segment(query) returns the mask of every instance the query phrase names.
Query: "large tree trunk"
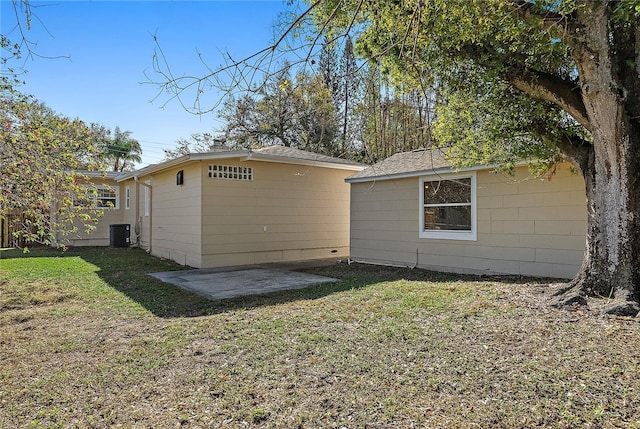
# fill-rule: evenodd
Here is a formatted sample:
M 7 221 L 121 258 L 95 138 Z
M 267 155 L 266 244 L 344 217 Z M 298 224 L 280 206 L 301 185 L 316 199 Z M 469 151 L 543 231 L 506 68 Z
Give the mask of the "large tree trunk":
M 571 284 L 571 288 L 560 298 L 560 303 L 581 302 L 586 294 L 611 297 L 615 300 L 604 310 L 609 313 L 625 315 L 636 315 L 640 310 L 640 85 L 640 64 L 637 69 L 632 59 L 639 57 L 640 41 L 638 30 L 633 28 L 625 32 L 611 33 L 608 26 L 608 10 L 604 7 L 595 7 L 585 19 L 584 47 L 573 52 L 579 72 L 583 98 L 591 126 L 593 146 L 579 163 L 586 185 L 588 220 L 585 257 L 580 271 Z

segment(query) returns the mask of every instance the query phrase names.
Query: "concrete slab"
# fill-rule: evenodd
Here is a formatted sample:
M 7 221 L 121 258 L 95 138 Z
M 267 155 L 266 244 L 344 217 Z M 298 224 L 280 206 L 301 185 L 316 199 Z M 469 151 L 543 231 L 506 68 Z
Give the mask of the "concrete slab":
M 152 273 L 150 275 L 161 280 L 213 300 L 258 294 L 263 294 L 283 290 L 300 289 L 315 284 L 339 281 L 337 279 L 292 271 L 287 271 L 289 267 L 293 268 L 297 266 L 291 265 L 286 267 L 277 268 L 251 267 L 242 269 L 236 268 L 223 269 L 219 268 Z

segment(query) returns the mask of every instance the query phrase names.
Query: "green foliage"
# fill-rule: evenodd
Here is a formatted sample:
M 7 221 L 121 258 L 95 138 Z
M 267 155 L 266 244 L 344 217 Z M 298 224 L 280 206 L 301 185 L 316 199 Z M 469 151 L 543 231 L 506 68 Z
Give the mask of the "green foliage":
M 437 115 L 408 122 L 428 127 L 435 118 L 434 137 L 438 145 L 448 147 L 453 163 L 460 167 L 480 163 L 498 165 L 505 170 L 524 158 L 537 158 L 546 163 L 558 160 L 557 142 L 568 136 L 588 136 L 585 130 L 553 104 L 539 101 L 539 95 L 516 90 L 512 84 L 515 77 L 522 77 L 525 72 L 552 75 L 569 82 L 576 81 L 576 66 L 562 37 L 562 23 L 559 19 L 556 26 L 547 25 L 551 14 L 571 13 L 575 7 L 574 1 L 540 1 L 519 4 L 510 0 L 481 0 L 455 1 L 445 0 L 367 3 L 334 0 L 326 2 L 314 10 L 315 22 L 331 27 L 328 31 L 334 34 L 349 30 L 350 23 L 358 22 L 357 52 L 373 64 L 379 64 L 380 73 L 388 78 L 395 93 L 409 93 L 413 90 L 425 95 L 432 91 L 432 100 L 437 103 Z M 431 136 L 418 136 L 424 145 L 432 144 Z M 369 128 L 376 117 L 369 108 Z M 331 15 L 335 9 L 341 9 L 338 17 Z M 369 141 L 380 132 L 367 135 Z M 629 13 L 630 7 L 619 7 Z
M 10 220 L 14 237 L 26 243 L 39 243 L 62 247 L 65 236 L 81 228 L 87 231 L 92 230 L 97 219 L 102 213 L 87 197 L 86 183 L 91 179 L 79 170 L 98 170 L 100 166 L 96 161 L 97 149 L 91 144 L 92 138 L 90 130 L 83 122 L 58 115 L 46 106 L 27 97 L 2 97 L 0 101 L 0 216 Z
M 467 79 L 465 91 L 455 90 L 444 94 L 447 102 L 438 106 L 437 115 L 438 119 L 434 127 L 435 140 L 440 147 L 447 149 L 447 154 L 456 168 L 468 167 L 476 165 L 491 165 L 503 170 L 510 171 L 518 163 L 528 159 L 543 167 L 561 158 L 554 141 L 549 139 L 549 130 L 563 126 L 558 121 L 558 109 L 536 101 L 501 82 L 489 83 Z M 539 137 L 537 130 L 543 130 L 545 134 L 544 139 Z

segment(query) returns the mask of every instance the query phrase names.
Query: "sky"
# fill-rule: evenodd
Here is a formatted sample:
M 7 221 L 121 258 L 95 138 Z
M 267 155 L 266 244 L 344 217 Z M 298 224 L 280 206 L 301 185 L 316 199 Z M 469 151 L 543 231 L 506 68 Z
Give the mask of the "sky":
M 199 53 L 208 65 L 214 68 L 224 63 L 223 52 L 228 51 L 237 59 L 244 58 L 271 45 L 274 39 L 273 24 L 286 7 L 282 0 L 238 1 L 68 1 L 31 1 L 35 16 L 31 30 L 26 35 L 38 57 L 24 58 L 14 65 L 23 65 L 28 72 L 23 78 L 26 82 L 20 91 L 33 95 L 60 114 L 90 123 L 100 123 L 113 130 L 117 125 L 122 130 L 131 131 L 131 137 L 139 141 L 143 150 L 140 167 L 161 161 L 164 156 L 162 148 L 175 148 L 178 138 L 189 138 L 192 134 L 219 130 L 222 124 L 215 114 L 195 115 L 186 112 L 178 102 L 169 100 L 150 79 L 160 79 L 153 69 L 153 57 L 156 47 L 155 36 L 175 75 L 203 75 L 207 70 L 200 60 Z M 2 34 L 17 39 L 14 29 L 16 21 L 12 1 L 0 0 L 0 29 Z M 213 88 L 207 95 L 211 100 L 218 99 L 221 95 Z

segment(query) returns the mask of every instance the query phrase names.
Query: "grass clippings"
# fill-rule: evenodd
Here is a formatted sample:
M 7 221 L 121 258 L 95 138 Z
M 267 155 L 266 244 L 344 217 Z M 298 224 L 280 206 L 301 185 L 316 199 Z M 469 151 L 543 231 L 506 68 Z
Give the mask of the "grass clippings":
M 640 428 L 640 319 L 604 316 L 592 310 L 556 310 L 547 305 L 548 282 L 529 279 L 463 277 L 416 270 L 341 264 L 313 270 L 315 274 L 337 277 L 342 281 L 291 291 L 213 302 L 161 282 L 144 273 L 182 268 L 134 249 L 73 249 L 67 253 L 35 249 L 28 255 L 2 250 L 0 264 L 0 428 L 117 427 L 256 428 Z

